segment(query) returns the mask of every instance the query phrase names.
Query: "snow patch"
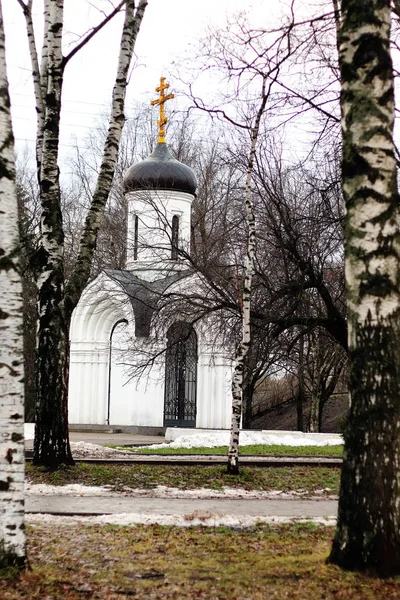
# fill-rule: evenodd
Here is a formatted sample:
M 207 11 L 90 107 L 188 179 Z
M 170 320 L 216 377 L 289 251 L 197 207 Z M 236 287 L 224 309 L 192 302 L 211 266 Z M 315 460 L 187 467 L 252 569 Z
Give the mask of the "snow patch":
M 184 490 L 160 485 L 153 489 L 131 488 L 126 487 L 121 490 L 116 491 L 112 486 L 88 486 L 77 484 L 72 484 L 61 486 L 42 484 L 33 484 L 27 480 L 25 487 L 25 493 L 29 495 L 43 495 L 48 496 L 55 495 L 59 496 L 114 497 L 137 497 L 160 498 L 183 499 L 211 499 L 215 498 L 236 499 L 297 499 L 303 497 L 307 497 L 307 499 L 312 499 L 307 491 L 301 490 L 286 492 L 279 490 L 261 491 L 259 490 L 251 491 L 241 488 L 236 488 L 224 487 L 218 490 L 203 488 Z M 336 499 L 337 497 L 328 493 L 332 490 L 328 488 L 314 491 L 313 496 L 316 499 L 320 499 L 322 495 L 325 498 Z
M 70 442 L 71 450 L 72 454 L 74 458 L 105 458 L 132 457 L 132 453 L 129 451 L 124 451 L 119 449 L 109 448 L 103 446 L 81 441 L 81 442 Z
M 297 446 L 327 446 L 344 444 L 341 436 L 333 435 L 330 437 L 325 435 L 321 438 L 304 434 L 299 437 L 298 432 L 288 432 L 283 435 L 260 431 L 242 431 L 240 434 L 240 446 L 252 445 L 259 444 Z M 186 448 L 205 447 L 210 448 L 218 446 L 228 446 L 230 434 L 228 431 L 222 431 L 180 436 L 170 443 L 164 443 L 149 445 L 142 448 Z
M 299 523 L 311 522 L 331 527 L 336 525 L 336 517 L 332 516 L 308 518 L 273 516 L 239 516 L 226 514 L 224 515 L 212 514 L 207 511 L 195 511 L 185 515 L 151 515 L 136 513 L 123 513 L 111 515 L 102 515 L 93 517 L 77 516 L 62 516 L 43 514 L 39 513 L 26 515 L 26 522 L 33 525 L 47 524 L 61 526 L 112 524 L 121 526 L 146 525 L 152 525 L 156 524 L 166 526 L 193 527 L 199 526 L 214 527 L 223 526 L 235 528 L 247 528 L 262 523 L 270 524 Z

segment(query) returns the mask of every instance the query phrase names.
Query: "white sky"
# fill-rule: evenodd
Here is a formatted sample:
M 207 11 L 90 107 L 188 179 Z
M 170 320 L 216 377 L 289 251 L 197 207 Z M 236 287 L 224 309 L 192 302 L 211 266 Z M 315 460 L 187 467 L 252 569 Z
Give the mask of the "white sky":
M 136 48 L 137 65 L 132 74 L 128 92 L 127 107 L 135 101 L 149 102 L 155 95 L 154 90 L 161 75 L 170 69 L 172 63 L 190 52 L 190 47 L 205 31 L 207 24 L 224 24 L 227 13 L 233 14 L 244 9 L 258 26 L 271 26 L 273 17 L 278 15 L 287 0 L 187 0 L 149 0 Z M 110 100 L 118 52 L 122 17 L 117 17 L 87 47 L 72 59 L 66 70 L 64 87 L 61 136 L 61 155 L 69 153 L 73 134 L 81 139 L 95 124 L 96 117 L 108 108 Z M 18 152 L 27 144 L 33 151 L 36 126 L 29 57 L 25 31 L 25 24 L 21 9 L 16 0 L 4 0 L 3 5 L 6 33 L 7 55 L 14 133 Z M 109 12 L 110 0 L 65 0 L 65 33 L 81 34 L 100 20 L 100 16 L 90 5 L 96 5 Z M 42 18 L 42 0 L 33 0 L 38 24 Z M 40 41 L 40 25 L 36 34 Z M 175 83 L 171 81 L 171 92 Z

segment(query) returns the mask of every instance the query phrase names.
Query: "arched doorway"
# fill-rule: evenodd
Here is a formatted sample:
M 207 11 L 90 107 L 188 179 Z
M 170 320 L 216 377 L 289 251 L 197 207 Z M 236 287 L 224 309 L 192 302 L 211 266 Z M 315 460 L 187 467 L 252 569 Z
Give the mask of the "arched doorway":
M 128 346 L 127 332 L 128 321 L 125 319 L 121 319 L 114 323 L 109 336 L 108 387 L 107 414 L 106 423 L 110 425 L 127 425 L 131 424 L 129 420 L 129 410 L 132 400 L 130 397 L 131 390 L 126 384 L 129 379 L 129 367 L 126 363 L 126 350 Z
M 197 336 L 192 326 L 183 322 L 177 322 L 170 327 L 167 333 L 167 345 L 165 367 L 165 389 L 164 412 L 164 426 L 195 427 L 196 423 L 196 399 L 197 377 Z

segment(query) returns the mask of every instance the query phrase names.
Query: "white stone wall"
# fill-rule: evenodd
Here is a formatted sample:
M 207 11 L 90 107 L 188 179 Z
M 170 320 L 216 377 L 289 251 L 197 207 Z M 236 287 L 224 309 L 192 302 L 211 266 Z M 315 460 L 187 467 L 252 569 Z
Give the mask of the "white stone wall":
M 133 310 L 119 286 L 102 274 L 86 290 L 74 313 L 71 326 L 71 356 L 69 390 L 69 423 L 107 425 L 108 401 L 110 409 L 110 425 L 125 425 L 162 427 L 164 415 L 165 354 L 161 353 L 153 366 L 138 375 L 137 366 L 144 363 L 144 350 L 149 356 L 155 347 L 151 337 L 145 340 L 135 338 Z M 197 391 L 197 410 L 196 427 L 207 428 L 229 428 L 231 412 L 231 362 L 216 341 L 211 338 L 212 324 L 208 321 L 196 325 L 198 342 Z M 109 376 L 110 337 L 114 324 L 124 318 L 129 324 L 119 324 L 114 330 L 111 347 L 111 381 Z M 159 338 L 162 345 L 162 333 Z
M 189 193 L 174 191 L 168 191 L 148 192 L 141 189 L 127 194 L 128 206 L 127 235 L 127 252 L 126 269 L 134 269 L 140 263 L 147 262 L 153 266 L 154 262 L 171 260 L 171 231 L 172 218 L 175 214 L 179 219 L 179 247 L 188 253 L 190 249 L 190 229 L 191 207 L 194 196 Z M 135 215 L 139 216 L 138 239 L 138 252 L 137 261 L 134 258 L 135 222 Z

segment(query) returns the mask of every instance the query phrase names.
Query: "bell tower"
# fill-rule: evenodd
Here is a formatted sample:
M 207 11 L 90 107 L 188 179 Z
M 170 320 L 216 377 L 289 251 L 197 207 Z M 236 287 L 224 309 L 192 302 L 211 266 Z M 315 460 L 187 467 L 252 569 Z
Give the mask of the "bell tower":
M 163 93 L 170 87 L 161 76 L 160 84 L 156 89 L 160 96 L 150 104 L 161 108 L 157 124 L 159 128 L 157 144 L 152 154 L 143 161 L 130 167 L 124 176 L 124 188 L 128 203 L 127 248 L 126 269 L 134 272 L 144 279 L 155 279 L 161 272 L 180 270 L 185 256 L 190 250 L 190 234 L 191 206 L 195 195 L 197 184 L 196 178 L 191 168 L 175 159 L 165 140 L 165 126 L 168 120 L 165 114 L 165 103 L 175 95 Z

